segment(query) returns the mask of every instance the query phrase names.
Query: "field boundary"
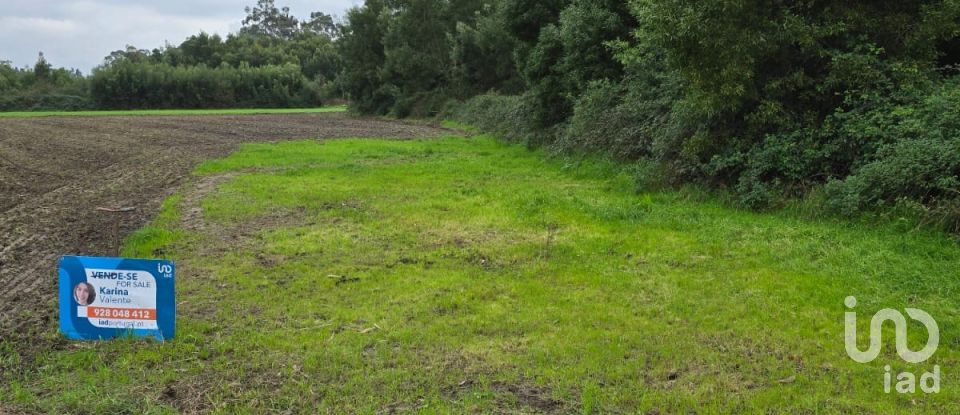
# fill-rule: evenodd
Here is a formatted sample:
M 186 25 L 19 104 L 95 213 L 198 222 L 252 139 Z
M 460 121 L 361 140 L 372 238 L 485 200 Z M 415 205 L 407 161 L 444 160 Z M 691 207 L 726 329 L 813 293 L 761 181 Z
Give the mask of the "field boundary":
M 306 114 L 317 113 L 346 112 L 348 108 L 344 105 L 313 108 L 253 108 L 231 109 L 153 109 L 131 110 L 103 110 L 81 111 L 26 111 L 0 112 L 0 118 L 61 117 L 59 116 L 72 117 L 121 116 L 208 116 L 241 115 L 290 114 Z

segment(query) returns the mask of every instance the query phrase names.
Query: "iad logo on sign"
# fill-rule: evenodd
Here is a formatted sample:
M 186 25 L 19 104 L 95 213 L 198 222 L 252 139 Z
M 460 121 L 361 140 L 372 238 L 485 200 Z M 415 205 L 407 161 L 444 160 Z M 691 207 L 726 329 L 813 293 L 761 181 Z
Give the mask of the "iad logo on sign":
M 64 256 L 60 262 L 59 270 L 60 304 L 60 329 L 70 339 L 93 340 L 106 339 L 128 334 L 143 337 L 150 336 L 162 340 L 174 338 L 175 320 L 174 265 L 171 261 L 97 257 Z

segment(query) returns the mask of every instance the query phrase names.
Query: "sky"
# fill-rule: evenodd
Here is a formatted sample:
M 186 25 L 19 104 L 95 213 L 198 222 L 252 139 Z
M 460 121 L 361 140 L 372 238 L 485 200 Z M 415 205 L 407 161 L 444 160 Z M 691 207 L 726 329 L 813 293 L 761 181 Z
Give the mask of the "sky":
M 245 15 L 244 6 L 254 6 L 257 0 L 0 0 L 0 61 L 10 61 L 16 67 L 33 66 L 41 51 L 53 66 L 79 69 L 86 75 L 111 52 L 125 48 L 128 44 L 144 49 L 152 49 L 169 43 L 176 46 L 189 36 L 203 31 L 223 35 L 238 31 Z M 345 15 L 348 8 L 361 4 L 363 0 L 275 0 L 278 7 L 286 6 L 299 18 L 307 18 L 311 12 L 318 11 L 341 17 Z

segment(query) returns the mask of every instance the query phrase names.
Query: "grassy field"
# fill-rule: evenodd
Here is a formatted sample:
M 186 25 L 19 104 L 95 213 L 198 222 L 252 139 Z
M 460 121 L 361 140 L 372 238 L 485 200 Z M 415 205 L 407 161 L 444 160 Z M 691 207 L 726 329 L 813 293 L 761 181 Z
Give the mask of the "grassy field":
M 786 215 L 735 211 L 690 192 L 637 192 L 629 176 L 611 165 L 597 162 L 566 163 L 486 137 L 452 138 L 437 140 L 354 140 L 247 145 L 232 156 L 199 166 L 193 183 L 166 202 L 157 220 L 128 239 L 125 255 L 178 260 L 178 338 L 166 343 L 133 340 L 71 344 L 24 362 L 8 351 L 3 357 L 8 367 L 21 363 L 0 389 L 0 401 L 10 407 L 51 413 L 184 412 L 461 413 L 465 412 L 644 413 L 957 413 L 960 409 L 958 302 L 960 248 L 946 236 L 925 233 L 896 222 L 881 226 L 809 221 Z M 940 324 L 941 346 L 930 361 L 906 364 L 893 351 L 892 327 L 885 329 L 884 352 L 870 364 L 855 363 L 844 353 L 844 297 L 857 296 L 861 349 L 866 345 L 865 323 L 877 309 L 915 307 L 931 313 Z M 882 367 L 919 374 L 939 364 L 942 373 L 940 394 L 884 394 Z M 911 324 L 910 345 L 917 350 L 927 337 L 917 323 Z
M 168 109 L 146 110 L 107 110 L 85 111 L 30 111 L 0 112 L 0 117 L 20 117 L 71 116 L 184 116 L 207 115 L 235 115 L 268 114 L 309 113 L 340 112 L 346 111 L 346 105 L 315 108 L 235 109 Z

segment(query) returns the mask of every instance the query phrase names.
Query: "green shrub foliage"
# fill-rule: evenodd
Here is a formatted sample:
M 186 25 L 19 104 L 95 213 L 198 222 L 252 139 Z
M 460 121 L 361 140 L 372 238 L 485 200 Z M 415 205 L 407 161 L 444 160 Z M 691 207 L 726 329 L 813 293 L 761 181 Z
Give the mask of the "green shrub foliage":
M 175 67 L 170 64 L 123 61 L 95 71 L 90 80 L 91 95 L 97 106 L 103 108 L 202 108 L 318 106 L 320 102 L 319 86 L 306 80 L 297 65 L 293 64 L 252 67 L 245 65 L 236 68 L 225 65 L 211 69 L 204 65 Z
M 647 172 L 656 164 L 658 176 L 674 182 L 697 182 L 730 190 L 743 205 L 759 209 L 821 189 L 826 209 L 847 214 L 910 202 L 942 213 L 960 204 L 957 182 L 957 90 L 960 59 L 960 4 L 954 1 L 862 2 L 748 2 L 724 0 L 636 0 L 625 2 L 594 0 L 493 0 L 483 3 L 434 0 L 427 14 L 422 1 L 400 0 L 389 2 L 370 1 L 350 12 L 346 21 L 355 62 L 342 71 L 355 109 L 371 113 L 410 115 L 411 102 L 429 102 L 429 106 L 444 105 L 446 97 L 462 101 L 446 114 L 533 145 L 549 145 L 562 151 L 593 152 L 642 164 Z M 394 36 L 403 32 L 410 42 L 422 45 L 415 54 Z M 408 29 L 411 13 L 432 21 Z M 361 57 L 360 48 L 381 51 L 374 60 Z M 353 78 L 352 67 L 362 68 L 363 77 Z M 417 41 L 438 38 L 442 32 L 449 42 Z M 452 13 L 455 7 L 472 13 Z
M 826 185 L 828 201 L 834 209 L 848 214 L 862 209 L 893 204 L 899 199 L 918 201 L 933 206 L 956 204 L 960 199 L 960 79 L 954 79 L 937 86 L 934 90 L 911 101 L 900 103 L 886 102 L 856 117 L 853 127 L 844 134 L 852 139 L 869 140 L 877 146 L 871 157 L 862 161 L 847 177 L 835 177 Z
M 92 104 L 87 93 L 87 80 L 78 71 L 61 68 L 54 69 L 41 53 L 35 66 L 31 68 L 15 68 L 6 62 L 0 62 L 0 111 L 39 110 L 78 110 L 91 108 Z

